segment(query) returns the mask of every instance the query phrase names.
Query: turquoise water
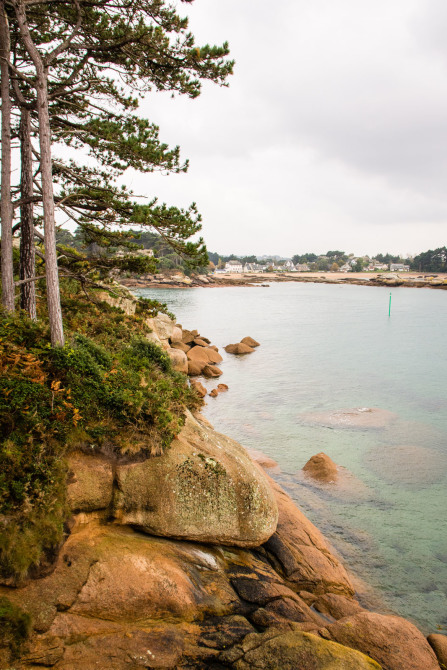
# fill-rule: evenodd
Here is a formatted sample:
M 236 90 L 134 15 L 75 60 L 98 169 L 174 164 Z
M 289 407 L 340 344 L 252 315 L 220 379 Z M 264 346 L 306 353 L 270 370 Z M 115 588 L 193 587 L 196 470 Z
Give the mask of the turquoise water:
M 137 293 L 166 302 L 184 328 L 196 328 L 218 346 L 223 357 L 221 381 L 229 385 L 229 392 L 208 399 L 204 413 L 216 428 L 251 448 L 258 449 L 278 462 L 281 470 L 273 474 L 315 524 L 322 530 L 357 578 L 356 585 L 361 598 L 370 605 L 413 619 L 424 630 L 447 630 L 447 364 L 445 341 L 447 330 L 447 293 L 441 290 L 393 288 L 391 319 L 388 315 L 389 288 L 375 287 L 282 283 L 265 288 L 173 289 L 143 289 Z M 329 424 L 321 415 L 350 408 L 380 408 L 393 413 L 392 420 L 380 428 L 352 428 Z M 317 485 L 302 476 L 301 468 L 312 455 L 323 451 L 348 472 L 340 484 Z M 254 353 L 241 358 L 225 354 L 222 346 L 239 340 L 249 334 L 262 344 Z M 216 381 L 206 381 L 208 389 L 216 387 Z

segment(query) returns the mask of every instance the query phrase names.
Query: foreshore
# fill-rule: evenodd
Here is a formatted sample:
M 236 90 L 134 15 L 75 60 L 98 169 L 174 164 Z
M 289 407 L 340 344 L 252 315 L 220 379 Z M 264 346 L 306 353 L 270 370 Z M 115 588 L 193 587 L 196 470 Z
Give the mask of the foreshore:
M 447 273 L 438 274 L 405 273 L 340 273 L 308 272 L 304 273 L 288 272 L 286 273 L 219 274 L 201 275 L 195 275 L 190 278 L 177 275 L 170 276 L 162 274 L 136 278 L 124 278 L 120 280 L 121 284 L 129 288 L 213 288 L 233 286 L 244 287 L 268 287 L 270 283 L 290 282 L 309 283 L 342 284 L 368 286 L 423 288 L 447 290 Z

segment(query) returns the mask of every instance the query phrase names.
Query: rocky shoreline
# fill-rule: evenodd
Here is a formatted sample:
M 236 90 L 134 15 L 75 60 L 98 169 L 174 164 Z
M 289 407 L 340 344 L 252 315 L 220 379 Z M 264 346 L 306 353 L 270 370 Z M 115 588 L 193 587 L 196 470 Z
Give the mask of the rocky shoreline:
M 189 415 L 185 426 L 165 455 L 122 464 L 101 453 L 73 452 L 70 458 L 69 500 L 73 514 L 71 534 L 63 546 L 52 574 L 14 589 L 0 586 L 0 593 L 33 616 L 33 633 L 21 657 L 12 663 L 4 652 L 0 667 L 22 669 L 49 667 L 61 670 L 80 668 L 106 670 L 127 668 L 248 669 L 307 670 L 439 670 L 444 667 L 447 637 L 435 635 L 426 640 L 413 624 L 399 617 L 370 612 L 357 603 L 351 578 L 316 527 L 306 519 L 282 489 L 257 465 L 237 442 L 216 432 L 203 417 Z
M 361 274 L 323 273 L 265 273 L 261 274 L 215 275 L 196 275 L 188 277 L 156 275 L 120 280 L 121 284 L 128 288 L 213 288 L 234 286 L 243 287 L 268 287 L 270 282 L 280 283 L 285 282 L 337 284 L 396 287 L 425 288 L 447 290 L 447 275 L 423 275 L 412 273 L 399 274 L 395 273 L 374 274 L 368 273 Z
M 92 450 L 86 443 L 73 446 L 69 456 L 68 501 L 72 515 L 69 535 L 51 569 L 38 579 L 29 579 L 25 583 L 0 585 L 0 595 L 31 616 L 32 628 L 30 638 L 14 659 L 8 649 L 0 647 L 0 669 L 35 670 L 39 668 L 116 670 L 149 668 L 215 670 L 374 670 L 445 670 L 447 666 L 447 636 L 432 633 L 427 639 L 411 622 L 400 617 L 366 610 L 356 599 L 355 583 L 319 530 L 301 512 L 267 472 L 275 463 L 261 454 L 246 451 L 239 443 L 215 431 L 203 415 L 187 413 L 185 425 L 165 453 L 154 456 L 141 452 L 120 454 L 104 446 Z M 163 314 L 151 319 L 150 339 L 165 349 L 175 362 L 178 351 L 188 362 L 213 346 L 195 331 L 184 330 Z M 313 459 L 313 476 L 334 478 L 335 466 L 320 454 Z M 132 313 L 132 297 L 120 297 L 120 307 Z M 187 352 L 172 346 L 188 339 Z M 260 346 L 253 338 L 245 338 L 244 346 Z M 350 411 L 350 421 L 359 419 Z M 198 351 L 188 360 L 187 353 Z

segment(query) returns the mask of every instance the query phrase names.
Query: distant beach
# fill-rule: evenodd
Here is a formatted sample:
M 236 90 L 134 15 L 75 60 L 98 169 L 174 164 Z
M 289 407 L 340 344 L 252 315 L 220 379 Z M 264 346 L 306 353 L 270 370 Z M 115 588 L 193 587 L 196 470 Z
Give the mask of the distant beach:
M 339 284 L 371 286 L 379 286 L 442 289 L 447 290 L 447 274 L 406 272 L 400 273 L 391 272 L 379 273 L 306 272 L 268 272 L 266 273 L 222 273 L 185 277 L 173 274 L 161 274 L 135 278 L 122 279 L 121 283 L 125 286 L 131 288 L 212 288 L 229 286 L 248 287 L 267 286 L 271 283 L 285 282 Z

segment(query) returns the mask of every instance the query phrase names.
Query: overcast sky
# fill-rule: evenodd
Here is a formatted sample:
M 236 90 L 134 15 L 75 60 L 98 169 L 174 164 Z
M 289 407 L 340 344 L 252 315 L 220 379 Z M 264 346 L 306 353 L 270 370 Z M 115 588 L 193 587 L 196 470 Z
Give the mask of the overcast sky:
M 201 97 L 193 101 L 156 94 L 149 96 L 141 106 L 145 115 L 160 126 L 160 138 L 171 145 L 180 144 L 183 157 L 191 159 L 188 175 L 129 175 L 135 191 L 181 207 L 195 200 L 203 216 L 203 235 L 210 251 L 241 254 L 278 254 L 287 256 L 308 251 L 322 253 L 330 249 L 371 255 L 380 252 L 415 253 L 447 244 L 447 3 L 443 0 L 277 0 L 275 4 L 261 0 L 196 0 L 191 6 L 180 4 L 179 11 L 190 15 L 190 26 L 198 44 L 228 42 L 237 66 L 227 89 L 206 83 Z

